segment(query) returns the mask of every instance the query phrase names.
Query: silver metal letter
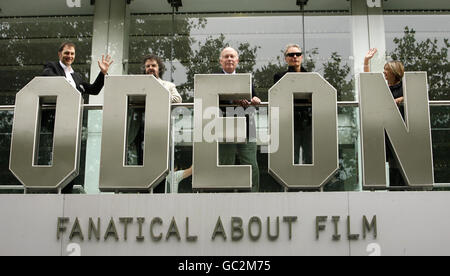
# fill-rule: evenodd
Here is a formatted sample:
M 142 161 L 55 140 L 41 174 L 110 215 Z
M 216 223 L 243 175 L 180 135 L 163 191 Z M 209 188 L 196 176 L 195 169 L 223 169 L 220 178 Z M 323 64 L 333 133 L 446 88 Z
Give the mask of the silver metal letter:
M 105 92 L 103 118 L 103 128 L 101 152 L 100 182 L 99 187 L 101 191 L 140 190 L 149 190 L 163 179 L 168 171 L 169 153 L 169 142 L 170 108 L 171 104 L 169 92 L 152 76 L 107 76 L 105 80 Z M 142 166 L 126 166 L 126 137 L 128 96 L 146 96 L 146 102 L 144 145 L 144 158 Z
M 385 137 L 385 131 L 390 140 L 402 174 L 408 186 L 421 187 L 432 186 L 434 181 L 430 126 L 429 101 L 427 87 L 427 77 L 425 72 L 407 72 L 404 77 L 403 84 L 403 91 L 405 106 L 405 121 L 404 121 L 389 89 L 381 73 L 361 73 L 360 78 L 360 107 L 363 175 L 363 187 L 368 188 L 386 188 L 386 169 L 385 164 L 386 160 Z
M 269 146 L 269 173 L 281 184 L 289 188 L 319 188 L 323 185 L 331 178 L 338 168 L 337 96 L 336 90 L 324 79 L 317 73 L 288 73 L 276 84 L 269 91 L 269 103 L 270 117 L 274 116 L 273 110 L 279 108 L 279 128 L 281 132 L 279 136 L 278 151 L 272 150 Z M 294 108 L 294 99 L 305 98 L 309 98 L 312 94 L 312 130 L 313 160 L 312 164 L 294 164 L 294 120 L 293 116 Z M 276 138 L 271 131 L 271 140 L 277 139 Z M 270 129 L 274 128 L 271 124 Z
M 222 74 L 218 75 L 195 75 L 195 93 L 194 104 L 195 108 L 194 121 L 194 135 L 193 156 L 194 168 L 192 187 L 195 189 L 249 189 L 252 187 L 251 166 L 247 165 L 235 166 L 237 165 L 218 165 L 218 142 L 226 141 L 227 142 L 232 141 L 237 142 L 243 138 L 238 136 L 246 136 L 245 131 L 238 131 L 246 126 L 245 117 L 231 118 L 233 117 L 225 118 L 219 117 L 220 112 L 219 105 L 219 96 L 226 100 L 251 99 L 251 74 L 245 74 L 227 75 Z M 210 126 L 214 126 L 209 131 L 205 130 Z
M 26 188 L 39 189 L 61 189 L 77 176 L 79 172 L 79 157 L 83 98 L 80 93 L 67 82 L 64 77 L 37 77 L 17 93 L 12 136 L 10 160 L 10 170 Z M 43 166 L 35 165 L 36 151 L 38 146 L 37 139 L 39 128 L 39 108 L 40 98 L 56 97 L 56 106 L 52 166 Z

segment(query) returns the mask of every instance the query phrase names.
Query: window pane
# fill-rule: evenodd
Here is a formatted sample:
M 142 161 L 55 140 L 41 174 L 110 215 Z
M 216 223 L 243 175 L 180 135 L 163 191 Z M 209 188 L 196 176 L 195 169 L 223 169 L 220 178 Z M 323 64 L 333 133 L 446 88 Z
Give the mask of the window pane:
M 22 185 L 10 171 L 9 168 L 10 156 L 11 138 L 14 112 L 10 111 L 0 111 L 0 186 L 0 193 L 23 193 L 23 189 L 5 190 L 1 188 L 1 186 L 17 186 L 22 187 Z M 40 142 L 41 144 L 39 154 L 39 165 L 45 165 L 50 164 L 52 159 L 51 156 L 52 148 L 51 137 L 53 137 L 54 109 L 45 111 L 48 116 L 42 115 Z M 74 185 L 80 186 L 84 186 L 86 156 L 87 134 L 87 117 L 88 112 L 84 112 L 83 117 L 81 143 L 79 175 L 73 180 Z M 84 190 L 78 188 L 74 189 L 75 194 L 81 192 Z M 30 165 L 31 167 L 31 160 L 29 160 Z
M 275 74 L 287 70 L 283 52 L 286 45 L 292 43 L 299 44 L 302 48 L 303 40 L 302 16 L 296 15 L 263 15 L 241 14 L 234 16 L 219 14 L 213 16 L 208 14 L 176 15 L 173 21 L 171 13 L 164 15 L 134 15 L 131 20 L 130 53 L 130 61 L 129 74 L 142 74 L 142 59 L 146 54 L 153 53 L 158 55 L 166 61 L 166 72 L 163 78 L 175 83 L 185 102 L 192 101 L 193 85 L 193 78 L 195 74 L 208 73 L 218 73 L 222 72 L 219 62 L 220 51 L 227 46 L 234 47 L 240 53 L 240 61 L 236 72 L 247 73 L 253 73 L 254 79 L 255 92 L 263 101 L 267 101 L 267 91 L 273 84 L 273 78 Z M 305 44 L 303 64 L 309 71 L 319 72 L 333 85 L 337 88 L 339 100 L 354 100 L 354 93 L 352 77 L 353 67 L 351 60 L 352 46 L 351 41 L 351 17 L 346 15 L 334 15 L 319 14 L 305 16 Z
M 432 133 L 433 152 L 434 168 L 434 173 L 435 183 L 450 183 L 450 114 L 450 106 L 432 106 L 430 110 Z
M 384 16 L 385 21 L 386 39 L 386 46 L 388 58 L 402 61 L 405 66 L 405 71 L 426 71 L 428 75 L 429 95 L 431 100 L 450 100 L 450 78 L 448 71 L 450 65 L 448 53 L 450 32 L 450 15 L 446 14 L 399 14 L 389 13 Z
M 0 185 L 21 185 L 20 183 L 9 170 L 9 161 L 11 140 L 11 136 L 14 112 L 10 111 L 0 111 Z

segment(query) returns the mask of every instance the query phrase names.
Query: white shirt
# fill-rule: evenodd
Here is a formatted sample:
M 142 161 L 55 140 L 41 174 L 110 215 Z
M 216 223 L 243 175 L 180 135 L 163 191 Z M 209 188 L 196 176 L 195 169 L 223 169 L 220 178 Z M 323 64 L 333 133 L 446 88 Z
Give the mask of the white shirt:
M 66 77 L 67 81 L 76 89 L 76 84 L 72 76 L 72 75 L 74 72 L 74 71 L 71 67 L 69 68 L 64 64 L 60 61 L 59 62 L 61 66 L 64 70 Z
M 170 193 L 178 193 L 178 190 L 179 184 L 183 179 L 183 175 L 185 170 L 178 170 L 180 171 L 173 172 L 173 180 L 172 177 L 172 172 L 169 172 L 168 176 L 166 178 L 166 183 L 165 181 L 166 189 L 166 193 L 167 193 L 169 189 L 167 189 L 169 186 L 170 190 Z
M 182 99 L 176 88 L 176 85 L 170 82 L 162 80 L 158 78 L 157 77 L 158 82 L 162 84 L 168 91 L 169 89 L 171 99 L 171 103 L 181 103 L 182 101 Z
M 228 73 L 224 70 L 223 69 L 224 74 L 229 75 L 235 75 L 236 73 L 236 71 L 235 71 L 232 73 Z

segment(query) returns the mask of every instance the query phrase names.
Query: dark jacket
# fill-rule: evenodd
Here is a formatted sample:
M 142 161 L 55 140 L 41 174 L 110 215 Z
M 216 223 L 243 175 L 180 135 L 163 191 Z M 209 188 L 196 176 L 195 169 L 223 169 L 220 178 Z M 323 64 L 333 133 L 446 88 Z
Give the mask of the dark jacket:
M 289 67 L 289 69 L 287 71 L 275 74 L 274 77 L 274 84 L 278 82 L 284 75 L 290 72 L 295 72 L 294 68 L 293 67 Z M 301 72 L 308 72 L 302 65 L 301 67 Z
M 389 86 L 389 88 L 395 100 L 396 99 L 402 97 L 403 97 L 403 86 L 402 82 L 401 82 L 397 84 L 392 86 Z
M 274 77 L 274 84 L 276 83 L 285 75 L 290 72 L 296 72 L 293 67 L 289 67 L 287 71 L 275 74 Z M 295 98 L 294 103 L 309 103 L 312 101 L 301 99 L 296 99 Z M 301 67 L 301 72 L 308 72 L 302 65 Z
M 103 87 L 104 83 L 104 76 L 102 72 L 100 72 L 96 80 L 92 85 L 89 83 L 84 81 L 80 73 L 75 72 L 71 74 L 76 86 L 77 90 L 83 95 L 84 103 L 88 103 L 88 95 L 98 95 Z M 44 67 L 42 74 L 42 76 L 58 76 L 67 77 L 64 70 L 59 62 L 48 62 Z M 72 193 L 74 184 L 75 184 L 75 180 L 72 180 L 62 191 L 63 194 L 68 194 Z M 80 176 L 76 177 L 79 178 Z
M 82 94 L 97 95 L 99 94 L 104 85 L 104 75 L 101 71 L 94 82 L 95 83 L 91 84 L 83 80 L 83 78 L 80 73 L 74 72 L 72 75 L 73 79 L 75 82 L 77 90 Z M 48 62 L 44 67 L 43 71 L 42 76 L 61 76 L 66 77 L 64 70 L 61 66 L 59 62 Z
M 250 140 L 256 139 L 256 130 L 255 115 L 257 115 L 253 112 L 249 112 L 252 114 L 251 118 L 249 114 L 245 114 L 246 120 L 246 127 L 247 125 L 246 131 L 247 135 L 247 139 L 252 139 Z M 234 102 L 230 100 L 223 100 L 218 102 L 221 105 L 234 104 Z M 251 101 L 255 95 L 253 84 L 252 85 L 252 94 L 251 98 L 246 100 Z M 226 117 L 226 109 L 225 107 L 221 107 L 222 113 L 223 111 L 223 116 Z M 222 70 L 223 71 L 217 74 L 224 74 L 226 73 Z
M 397 84 L 392 86 L 389 86 L 389 88 L 391 92 L 394 99 L 401 98 L 399 97 L 403 97 L 403 86 L 402 82 L 401 82 Z M 402 104 L 400 105 L 398 105 L 399 110 L 403 118 L 404 118 L 404 105 Z

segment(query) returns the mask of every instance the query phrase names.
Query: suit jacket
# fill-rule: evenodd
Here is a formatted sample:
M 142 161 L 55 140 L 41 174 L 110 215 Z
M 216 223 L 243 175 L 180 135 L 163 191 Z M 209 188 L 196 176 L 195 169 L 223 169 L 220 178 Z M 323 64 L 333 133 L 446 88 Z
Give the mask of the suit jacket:
M 103 87 L 104 83 L 104 76 L 102 72 L 100 72 L 97 78 L 93 84 L 83 81 L 81 74 L 75 72 L 71 74 L 76 86 L 77 90 L 83 95 L 84 103 L 88 103 L 88 94 L 93 95 L 98 95 Z M 41 76 L 61 76 L 66 77 L 65 72 L 59 62 L 50 62 L 45 65 Z M 74 184 L 81 176 L 78 176 L 68 184 L 66 186 L 62 191 L 63 194 L 68 194 L 72 193 Z
M 74 72 L 72 75 L 74 82 L 75 80 L 76 87 L 79 92 L 83 94 L 98 95 L 103 87 L 104 83 L 104 75 L 101 71 L 94 82 L 95 83 L 91 84 L 83 80 L 83 78 L 80 73 Z M 48 62 L 44 67 L 43 71 L 42 76 L 61 76 L 65 77 L 66 75 L 64 70 L 61 66 L 59 62 Z
M 311 107 L 302 107 L 298 106 L 294 107 L 294 115 L 296 119 L 294 120 L 294 124 L 298 124 L 300 121 L 302 125 L 303 123 L 303 127 L 307 127 L 311 125 L 312 115 L 312 111 Z M 276 83 L 283 77 L 288 73 L 292 72 L 296 72 L 295 71 L 293 67 L 289 67 L 287 71 L 278 73 L 274 75 L 274 84 Z M 310 100 L 302 99 L 294 99 L 294 104 L 305 103 L 311 103 L 311 101 Z M 300 72 L 308 72 L 302 65 L 301 68 Z
M 250 99 L 246 99 L 250 101 L 256 96 L 255 90 L 253 85 L 253 81 L 252 84 L 252 89 L 251 87 L 252 91 L 251 90 L 252 94 L 252 95 Z M 220 101 L 220 104 L 233 104 L 233 101 L 227 100 L 223 100 L 225 101 Z M 225 71 L 222 70 L 221 72 L 217 73 L 218 74 L 226 74 Z
M 284 75 L 290 72 L 295 72 L 295 70 L 293 68 L 289 67 L 287 71 L 275 74 L 274 77 L 274 84 L 278 82 Z M 308 72 L 302 65 L 301 67 L 301 72 Z

